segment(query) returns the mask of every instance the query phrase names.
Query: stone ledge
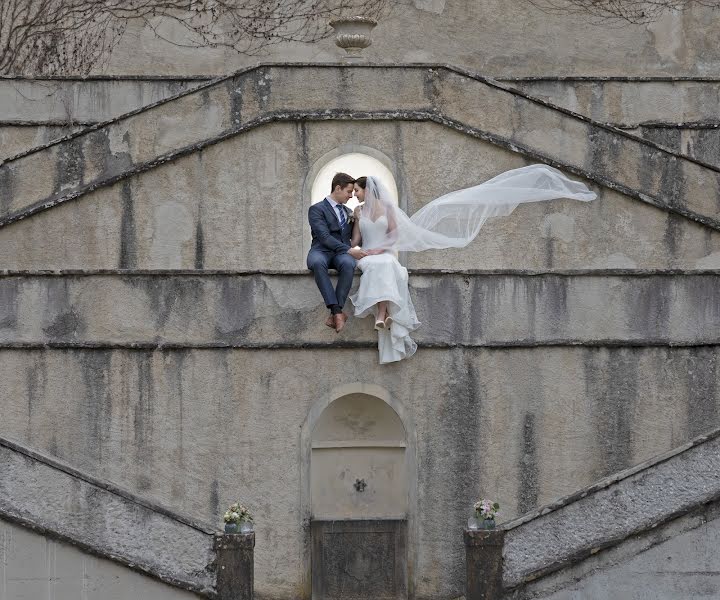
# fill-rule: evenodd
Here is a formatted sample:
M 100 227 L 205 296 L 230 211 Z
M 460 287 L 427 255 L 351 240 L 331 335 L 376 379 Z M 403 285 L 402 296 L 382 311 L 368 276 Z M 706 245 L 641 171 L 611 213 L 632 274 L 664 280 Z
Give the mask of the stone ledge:
M 121 277 L 182 277 L 187 276 L 198 277 L 251 276 L 255 275 L 268 276 L 311 277 L 311 273 L 307 269 L 295 270 L 250 269 L 246 270 L 218 269 L 90 269 L 24 270 L 0 269 L 0 278 L 21 277 L 94 277 L 98 276 Z M 519 269 L 447 269 L 408 268 L 409 275 L 443 276 L 448 275 L 494 277 L 514 276 L 525 277 L 540 277 L 548 275 L 560 277 L 596 277 L 619 276 L 641 277 L 662 276 L 720 276 L 720 269 L 644 269 L 620 268 L 527 270 Z M 355 273 L 360 274 L 360 270 L 356 268 Z M 330 274 L 334 273 L 334 269 L 329 269 Z
M 720 499 L 720 428 L 686 444 L 634 467 L 602 480 L 589 487 L 502 526 L 506 531 L 504 551 L 504 584 L 506 589 L 511 589 L 577 563 L 603 549 L 615 546 L 631 536 L 647 531 L 691 512 L 706 504 Z
M 0 346 L 7 348 L 267 348 L 373 347 L 377 340 L 369 320 L 353 320 L 340 336 L 323 325 L 327 313 L 311 274 L 305 272 L 289 274 L 218 275 L 197 277 L 193 274 L 156 277 L 152 274 L 123 274 L 0 277 Z M 720 301 L 713 295 L 720 285 L 719 274 L 688 275 L 681 277 L 671 274 L 577 276 L 496 274 L 492 276 L 433 272 L 412 274 L 410 289 L 421 325 L 414 337 L 422 347 L 450 348 L 459 347 L 622 346 L 700 346 L 720 344 Z

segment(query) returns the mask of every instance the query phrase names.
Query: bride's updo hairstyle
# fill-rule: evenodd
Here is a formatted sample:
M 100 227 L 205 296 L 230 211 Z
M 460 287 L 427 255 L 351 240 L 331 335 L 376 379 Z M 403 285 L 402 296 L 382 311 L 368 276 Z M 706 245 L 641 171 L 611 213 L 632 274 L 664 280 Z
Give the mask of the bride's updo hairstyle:
M 360 188 L 365 189 L 366 189 L 367 183 L 367 176 L 363 176 L 355 180 L 355 182 Z

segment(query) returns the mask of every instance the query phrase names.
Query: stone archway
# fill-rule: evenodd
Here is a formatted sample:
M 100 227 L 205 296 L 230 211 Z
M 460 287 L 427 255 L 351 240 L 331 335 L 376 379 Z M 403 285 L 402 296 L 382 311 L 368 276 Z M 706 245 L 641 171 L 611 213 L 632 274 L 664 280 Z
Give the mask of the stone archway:
M 321 408 L 317 407 L 306 430 L 309 455 L 307 474 L 308 509 L 311 540 L 311 591 L 313 600 L 333 600 L 343 598 L 402 599 L 408 597 L 408 566 L 413 561 L 408 551 L 410 504 L 414 496 L 415 473 L 409 432 L 397 411 L 386 401 L 364 386 L 348 386 L 344 394 L 338 394 Z

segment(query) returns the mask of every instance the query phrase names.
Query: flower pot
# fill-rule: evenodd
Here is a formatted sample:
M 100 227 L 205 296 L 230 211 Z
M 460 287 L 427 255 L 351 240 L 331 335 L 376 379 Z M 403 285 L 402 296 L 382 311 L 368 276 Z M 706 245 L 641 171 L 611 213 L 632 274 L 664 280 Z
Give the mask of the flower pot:
M 225 523 L 224 528 L 224 532 L 227 534 L 235 534 L 240 532 L 240 526 L 236 523 Z
M 480 529 L 487 530 L 491 530 L 496 528 L 495 520 L 493 519 L 483 519 L 480 524 Z
M 372 29 L 377 25 L 377 21 L 367 17 L 356 16 L 356 17 L 341 18 L 331 21 L 330 25 L 336 32 L 336 37 L 335 42 L 338 47 L 343 48 L 346 52 L 346 58 L 351 59 L 356 59 L 360 58 L 360 52 L 365 48 L 371 45 L 372 42 L 370 34 Z
M 479 516 L 473 515 L 468 520 L 468 530 L 490 530 L 496 528 L 496 524 L 494 519 L 485 519 Z
M 253 523 L 249 521 L 242 521 L 239 526 L 239 532 L 242 533 L 249 533 L 253 531 Z

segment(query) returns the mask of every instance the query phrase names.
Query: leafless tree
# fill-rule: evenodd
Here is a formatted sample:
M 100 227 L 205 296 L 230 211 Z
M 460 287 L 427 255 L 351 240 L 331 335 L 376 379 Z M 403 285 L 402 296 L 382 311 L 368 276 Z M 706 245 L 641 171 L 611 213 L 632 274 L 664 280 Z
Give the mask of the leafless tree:
M 359 14 L 378 17 L 388 9 L 391 0 L 0 0 L 0 74 L 86 74 L 107 58 L 131 21 L 140 20 L 158 36 L 178 46 L 201 47 L 227 47 L 244 54 L 254 55 L 270 45 L 282 42 L 313 42 L 329 36 L 328 20 L 338 16 Z M 168 25 L 176 25 L 184 35 L 167 35 Z
M 593 21 L 605 23 L 612 22 L 630 24 L 646 24 L 657 20 L 667 13 L 684 11 L 697 6 L 715 8 L 720 8 L 720 0 L 527 0 L 545 12 L 560 14 L 578 14 L 590 17 Z

